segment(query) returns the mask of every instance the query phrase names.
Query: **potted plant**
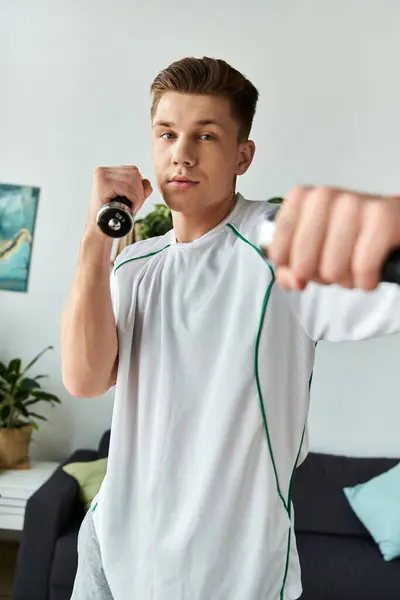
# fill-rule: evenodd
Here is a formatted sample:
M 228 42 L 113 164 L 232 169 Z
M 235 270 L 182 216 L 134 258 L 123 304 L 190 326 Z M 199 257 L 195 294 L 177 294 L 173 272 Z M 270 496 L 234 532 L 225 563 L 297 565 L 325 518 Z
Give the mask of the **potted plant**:
M 147 216 L 142 219 L 136 221 L 135 226 L 135 234 L 136 240 L 142 240 L 157 236 L 161 236 L 171 230 L 173 225 L 171 212 L 169 208 L 164 204 L 159 203 L 154 205 L 154 210 L 150 212 Z
M 111 265 L 113 265 L 116 258 L 122 251 L 126 247 L 138 241 L 149 238 L 163 235 L 169 231 L 172 227 L 172 218 L 170 209 L 164 204 L 154 204 L 155 208 L 144 218 L 136 220 L 133 229 L 127 236 L 120 238 L 111 258 Z
M 0 361 L 0 468 L 6 468 L 29 467 L 28 452 L 33 429 L 39 429 L 37 421 L 48 421 L 45 417 L 32 410 L 35 405 L 40 402 L 47 402 L 53 406 L 62 402 L 57 396 L 43 390 L 39 381 L 47 375 L 37 375 L 31 379 L 25 376 L 28 371 L 45 352 L 54 347 L 48 346 L 33 359 L 24 369 L 19 358 L 15 358 L 6 365 Z

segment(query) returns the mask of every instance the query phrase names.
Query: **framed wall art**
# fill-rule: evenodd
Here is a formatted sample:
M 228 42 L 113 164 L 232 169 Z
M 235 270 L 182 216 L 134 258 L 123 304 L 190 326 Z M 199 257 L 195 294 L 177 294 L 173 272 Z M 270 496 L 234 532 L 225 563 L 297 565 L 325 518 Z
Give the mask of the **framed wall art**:
M 40 189 L 36 187 L 21 185 L 0 183 L 0 290 L 27 292 L 36 218 L 38 207 Z

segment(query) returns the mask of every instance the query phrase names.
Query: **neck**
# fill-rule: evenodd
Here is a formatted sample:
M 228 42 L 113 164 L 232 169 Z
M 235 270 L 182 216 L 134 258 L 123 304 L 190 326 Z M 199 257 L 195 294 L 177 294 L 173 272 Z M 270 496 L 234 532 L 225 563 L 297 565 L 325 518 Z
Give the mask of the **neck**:
M 236 199 L 236 193 L 233 193 L 228 196 L 220 203 L 215 207 L 206 207 L 203 212 L 195 211 L 190 213 L 176 212 L 172 212 L 173 225 L 176 239 L 180 243 L 189 243 L 201 237 L 210 231 L 225 219 L 234 207 Z

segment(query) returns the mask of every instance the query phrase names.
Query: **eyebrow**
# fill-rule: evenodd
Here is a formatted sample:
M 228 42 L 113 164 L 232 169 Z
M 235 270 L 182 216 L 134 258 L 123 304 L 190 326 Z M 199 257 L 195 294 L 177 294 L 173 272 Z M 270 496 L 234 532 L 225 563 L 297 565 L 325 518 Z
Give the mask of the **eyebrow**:
M 206 119 L 198 120 L 195 124 L 196 126 L 200 126 L 215 125 L 221 128 L 221 129 L 225 129 L 223 125 L 217 120 L 212 118 L 208 118 Z M 172 121 L 159 120 L 154 123 L 154 127 L 162 127 L 173 128 L 175 125 Z

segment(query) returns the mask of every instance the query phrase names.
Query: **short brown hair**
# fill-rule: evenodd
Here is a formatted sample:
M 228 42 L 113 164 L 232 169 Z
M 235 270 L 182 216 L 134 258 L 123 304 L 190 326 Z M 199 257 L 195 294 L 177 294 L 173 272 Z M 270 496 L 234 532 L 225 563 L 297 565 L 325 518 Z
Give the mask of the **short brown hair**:
M 151 85 L 151 91 L 153 98 L 151 109 L 151 117 L 153 118 L 158 106 L 161 96 L 168 91 L 174 91 L 183 93 L 208 94 L 224 97 L 229 99 L 233 118 L 237 121 L 239 126 L 238 139 L 242 141 L 247 140 L 250 134 L 259 94 L 254 85 L 243 75 L 223 60 L 207 57 L 199 58 L 187 57 L 173 63 L 158 74 Z

